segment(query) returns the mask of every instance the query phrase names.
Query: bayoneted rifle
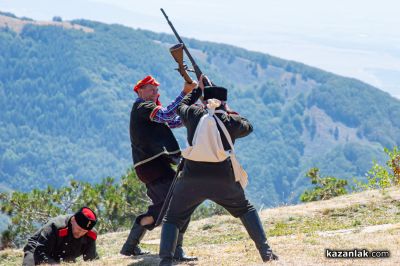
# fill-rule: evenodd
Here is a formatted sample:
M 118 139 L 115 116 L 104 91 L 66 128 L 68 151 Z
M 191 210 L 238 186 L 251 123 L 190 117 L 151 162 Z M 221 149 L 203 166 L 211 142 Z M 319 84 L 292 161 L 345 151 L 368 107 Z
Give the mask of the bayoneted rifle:
M 189 75 L 188 75 L 187 71 L 191 72 L 195 72 L 197 79 L 199 80 L 202 74 L 202 72 L 196 63 L 183 41 L 179 35 L 171 22 L 162 7 L 161 9 L 160 9 L 167 21 L 177 39 L 179 43 L 170 48 L 170 51 L 173 57 L 178 64 L 178 69 L 177 69 L 182 76 L 185 80 L 186 82 L 191 83 L 193 82 Z M 189 69 L 184 63 L 183 58 L 183 51 L 185 52 L 190 61 L 192 65 L 193 69 Z M 203 82 L 205 86 L 207 86 L 212 85 L 208 83 L 207 79 L 203 79 Z

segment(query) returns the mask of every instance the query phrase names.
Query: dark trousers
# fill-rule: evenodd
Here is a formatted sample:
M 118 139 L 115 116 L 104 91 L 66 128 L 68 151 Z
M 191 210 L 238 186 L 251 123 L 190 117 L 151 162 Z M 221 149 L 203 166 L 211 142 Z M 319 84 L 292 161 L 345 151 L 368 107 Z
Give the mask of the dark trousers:
M 163 205 L 168 192 L 173 181 L 173 177 L 163 177 L 155 180 L 150 183 L 146 184 L 147 192 L 148 197 L 151 199 L 152 203 L 153 204 L 149 205 L 147 211 L 136 218 L 136 223 L 140 224 L 140 220 L 144 217 L 149 216 L 153 217 L 154 221 L 157 221 L 159 215 Z M 146 229 L 151 230 L 154 228 L 154 224 L 144 226 Z
M 211 200 L 225 208 L 229 213 L 235 217 L 239 217 L 250 211 L 256 210 L 254 208 L 246 198 L 243 190 L 240 184 L 235 180 L 230 160 L 228 159 L 223 162 L 215 163 L 197 162 L 186 160 L 182 174 L 176 184 L 164 222 L 175 224 L 180 230 L 185 227 L 187 220 L 198 206 L 207 199 Z
M 144 217 L 148 216 L 152 216 L 154 220 L 153 224 L 143 226 L 148 230 L 152 230 L 155 226 L 155 220 L 156 222 L 160 213 L 166 197 L 173 181 L 174 176 L 169 172 L 166 177 L 162 177 L 151 182 L 146 184 L 147 192 L 148 197 L 152 200 L 152 204 L 148 206 L 147 212 L 140 215 L 136 218 L 136 223 L 140 224 L 140 220 Z M 181 229 L 180 232 L 183 233 L 185 232 L 187 228 L 189 223 L 190 217 L 188 217 Z

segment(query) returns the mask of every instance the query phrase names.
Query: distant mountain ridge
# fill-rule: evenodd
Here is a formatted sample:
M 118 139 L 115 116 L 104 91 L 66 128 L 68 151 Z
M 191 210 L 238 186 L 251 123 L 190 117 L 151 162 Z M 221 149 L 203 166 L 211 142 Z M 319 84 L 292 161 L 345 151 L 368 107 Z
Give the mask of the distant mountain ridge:
M 132 166 L 128 129 L 130 108 L 135 96 L 131 86 L 147 74 L 153 74 L 161 83 L 162 102 L 166 104 L 176 96 L 182 87 L 183 81 L 174 70 L 175 64 L 168 51 L 169 47 L 177 42 L 172 35 L 83 20 L 62 22 L 75 27 L 70 29 L 54 24 L 25 23 L 18 32 L 10 25 L 23 20 L 0 14 L 0 185 L 13 189 L 24 190 L 50 185 L 59 186 L 65 184 L 72 177 L 93 182 L 105 176 L 119 176 Z M 202 69 L 215 83 L 229 88 L 229 105 L 252 122 L 255 130 L 249 137 L 237 142 L 238 155 L 250 175 L 250 184 L 247 190 L 249 196 L 257 205 L 272 206 L 284 202 L 295 202 L 308 184 L 304 174 L 312 166 L 320 167 L 323 175 L 331 174 L 342 178 L 361 177 L 370 168 L 373 159 L 384 161 L 383 148 L 400 144 L 400 101 L 374 87 L 356 80 L 342 77 L 299 63 L 227 45 L 188 39 L 184 40 Z M 183 149 L 185 145 L 185 129 L 173 130 Z
M 0 10 L 0 27 L 7 27 L 11 29 L 16 32 L 20 33 L 25 25 L 29 24 L 41 26 L 58 26 L 62 27 L 66 29 L 70 29 L 81 30 L 87 32 L 93 32 L 93 29 L 92 29 L 78 25 L 75 25 L 69 22 L 64 22 L 60 20 L 61 21 L 35 21 L 29 18 L 19 18 L 14 15 L 11 13 L 5 12 L 1 12 Z

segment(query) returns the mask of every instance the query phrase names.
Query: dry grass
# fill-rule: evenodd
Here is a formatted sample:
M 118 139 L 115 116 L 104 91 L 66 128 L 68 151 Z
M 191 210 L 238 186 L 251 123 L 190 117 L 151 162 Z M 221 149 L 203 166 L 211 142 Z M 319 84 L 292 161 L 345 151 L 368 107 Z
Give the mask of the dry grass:
M 269 242 L 281 259 L 277 262 L 270 263 L 270 265 L 400 265 L 400 189 L 392 188 L 385 194 L 375 191 L 369 191 L 361 193 L 348 195 L 325 201 L 276 208 L 263 211 L 260 215 L 269 235 Z M 190 255 L 195 255 L 199 257 L 198 262 L 179 265 L 262 265 L 261 261 L 254 245 L 245 232 L 239 220 L 229 216 L 216 216 L 192 222 L 186 235 L 185 244 L 185 250 Z M 101 259 L 91 263 L 78 262 L 77 265 L 157 265 L 159 261 L 157 254 L 158 249 L 160 229 L 158 228 L 146 235 L 142 246 L 151 251 L 153 255 L 130 258 L 124 257 L 118 254 L 119 250 L 127 236 L 127 231 L 102 235 L 98 238 L 98 249 Z M 392 253 L 390 258 L 382 259 L 327 259 L 324 252 L 326 248 L 333 249 L 349 249 L 388 250 Z M 21 265 L 22 251 L 18 250 L 8 250 L 0 252 L 0 265 Z
M 70 29 L 81 30 L 88 33 L 89 32 L 93 32 L 94 30 L 88 27 L 83 26 L 74 24 L 72 24 L 69 22 L 65 22 L 43 21 L 34 21 L 22 20 L 2 15 L 0 15 L 0 28 L 5 27 L 7 27 L 18 33 L 20 33 L 23 28 L 26 24 L 32 24 L 42 26 L 50 26 L 48 25 L 56 26 L 65 27 L 63 28 Z

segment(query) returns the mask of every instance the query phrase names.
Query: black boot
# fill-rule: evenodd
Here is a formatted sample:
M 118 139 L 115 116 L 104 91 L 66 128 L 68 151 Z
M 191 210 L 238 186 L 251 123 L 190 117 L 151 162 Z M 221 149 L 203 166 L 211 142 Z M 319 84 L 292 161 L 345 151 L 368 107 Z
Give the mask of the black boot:
M 139 224 L 135 222 L 131 230 L 127 239 L 120 252 L 120 254 L 127 256 L 131 256 L 132 255 L 134 256 L 148 254 L 151 252 L 142 250 L 139 246 L 140 241 L 141 241 L 145 234 L 147 230 L 142 226 Z
M 175 251 L 173 258 L 176 261 L 182 261 L 180 262 L 189 261 L 194 261 L 198 260 L 198 258 L 193 256 L 187 256 L 184 251 L 182 247 L 183 243 L 183 237 L 184 233 L 179 233 L 177 241 L 177 243 Z
M 259 217 L 257 212 L 254 210 L 247 213 L 240 217 L 240 218 L 248 233 L 251 238 L 254 242 L 261 256 L 263 261 L 265 262 L 273 260 L 278 260 L 278 256 L 273 253 L 267 242 L 266 235 Z
M 176 225 L 169 223 L 164 223 L 162 227 L 161 235 L 160 248 L 159 255 L 161 259 L 159 266 L 168 266 L 172 265 L 174 255 L 179 231 L 178 227 Z

